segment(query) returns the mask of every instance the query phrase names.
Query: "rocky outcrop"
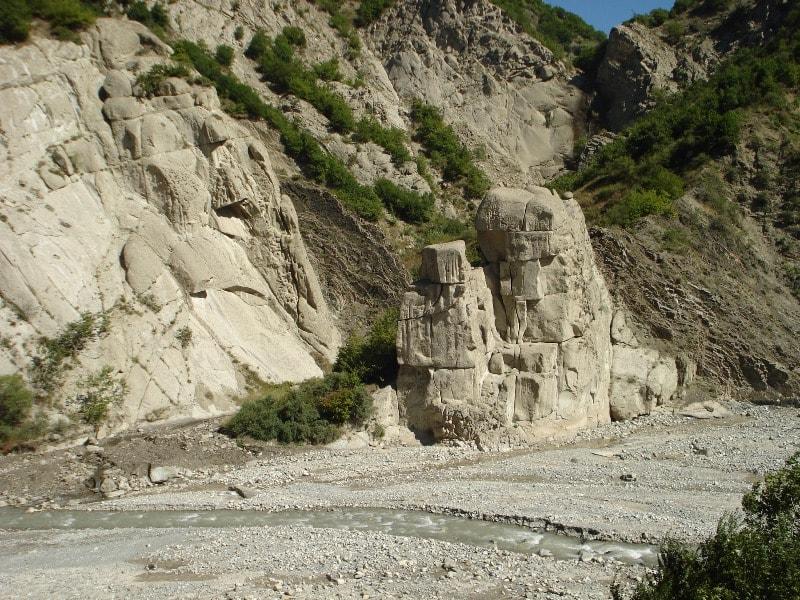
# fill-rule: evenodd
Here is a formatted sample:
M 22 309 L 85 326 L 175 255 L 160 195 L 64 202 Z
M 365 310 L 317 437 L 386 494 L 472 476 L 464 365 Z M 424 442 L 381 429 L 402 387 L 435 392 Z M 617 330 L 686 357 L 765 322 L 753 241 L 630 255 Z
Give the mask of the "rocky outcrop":
M 0 209 L 0 315 L 7 338 L 0 350 L 2 371 L 29 370 L 40 336 L 53 338 L 83 313 L 104 314 L 108 323 L 103 333 L 88 342 L 72 369 L 63 364 L 54 393 L 55 405 L 75 410 L 90 376 L 106 367 L 125 392 L 112 427 L 146 418 L 209 415 L 231 407 L 230 399 L 243 393 L 252 374 L 266 381 L 301 380 L 322 373 L 315 358 L 332 360 L 340 341 L 306 253 L 292 202 L 282 193 L 264 144 L 221 111 L 215 91 L 177 79 L 163 80 L 154 97 L 145 97 L 134 78 L 169 56 L 171 50 L 139 23 L 101 18 L 80 45 L 44 40 L 0 49 L 0 133 L 0 178 L 4 199 Z
M 782 0 L 746 0 L 735 3 L 723 3 L 723 8 L 715 8 L 712 3 L 696 3 L 690 10 L 673 16 L 664 24 L 658 27 L 649 27 L 634 20 L 611 29 L 604 57 L 599 64 L 595 80 L 595 88 L 599 96 L 605 126 L 617 132 L 654 105 L 656 93 L 673 93 L 696 81 L 707 79 L 719 63 L 730 53 L 742 47 L 759 46 L 768 41 L 780 27 L 793 3 Z
M 488 445 L 523 442 L 533 436 L 594 425 L 649 412 L 657 404 L 672 397 L 678 384 L 672 385 L 669 361 L 654 351 L 640 349 L 620 332 L 620 356 L 612 356 L 612 305 L 601 275 L 597 270 L 581 210 L 569 193 L 564 199 L 541 187 L 529 191 L 496 187 L 483 201 L 475 218 L 479 242 L 487 264 L 473 269 L 466 260 L 463 241 L 429 246 L 423 250 L 421 279 L 403 298 L 397 340 L 399 370 L 398 389 L 401 411 L 410 428 L 435 439 L 474 439 Z M 635 390 L 613 382 L 633 383 L 635 377 L 644 377 L 644 398 Z
M 692 53 L 682 52 L 674 43 L 670 43 L 655 31 L 640 23 L 634 22 L 612 28 L 604 58 L 599 66 L 596 79 L 596 87 L 605 108 L 605 125 L 613 130 L 620 130 L 637 116 L 642 114 L 653 105 L 656 91 L 673 92 L 696 80 L 706 78 L 709 70 L 719 59 L 710 40 L 706 40 Z
M 498 8 L 486 0 L 415 0 L 396 3 L 367 33 L 376 53 L 381 59 L 387 75 L 400 98 L 406 101 L 421 99 L 442 109 L 445 117 L 472 146 L 483 145 L 487 152 L 486 166 L 493 181 L 513 185 L 541 184 L 563 168 L 564 159 L 573 153 L 575 114 L 583 110 L 585 95 L 569 83 L 570 73 L 546 47 L 526 34 Z

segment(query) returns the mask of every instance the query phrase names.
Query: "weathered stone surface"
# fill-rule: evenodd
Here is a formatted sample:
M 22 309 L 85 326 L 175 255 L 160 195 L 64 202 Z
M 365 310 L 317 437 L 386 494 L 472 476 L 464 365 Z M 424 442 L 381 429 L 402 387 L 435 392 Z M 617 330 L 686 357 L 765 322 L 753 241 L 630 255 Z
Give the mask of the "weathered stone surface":
M 470 267 L 465 254 L 465 244 L 463 239 L 451 242 L 430 246 L 423 249 L 422 254 L 422 266 L 420 275 L 423 280 L 427 280 L 433 283 L 447 284 L 464 283 L 467 271 Z
M 103 83 L 103 89 L 105 93 L 109 98 L 122 97 L 127 97 L 132 95 L 132 85 L 128 75 L 124 71 L 112 70 L 108 72 Z
M 678 387 L 678 375 L 674 358 L 662 357 L 657 350 L 632 348 L 620 345 L 615 345 L 611 373 L 611 417 L 616 420 L 623 420 L 650 413 L 655 407 L 671 399 Z
M 125 386 L 125 398 L 114 408 L 103 434 L 134 422 L 183 416 L 204 417 L 233 409 L 232 398 L 245 394 L 248 372 L 268 381 L 297 381 L 322 374 L 317 362 L 333 361 L 340 339 L 307 256 L 291 203 L 282 193 L 268 153 L 254 128 L 246 132 L 234 120 L 217 111 L 220 103 L 211 88 L 193 88 L 180 79 L 165 81 L 157 98 L 132 97 L 131 83 L 138 74 L 163 61 L 172 51 L 139 23 L 102 18 L 84 34 L 85 46 L 37 38 L 35 44 L 0 47 L 0 132 L 0 183 L 6 192 L 0 210 L 0 323 L 15 322 L 13 347 L 0 351 L 0 370 L 26 373 L 41 336 L 54 337 L 84 312 L 107 315 L 108 329 L 88 342 L 72 369 L 59 374 L 55 411 L 71 412 L 88 376 L 108 365 Z M 191 330 L 191 344 L 182 344 L 176 335 Z
M 166 482 L 177 477 L 178 473 L 176 469 L 172 467 L 163 467 L 150 465 L 148 475 L 151 482 L 157 484 L 165 483 Z
M 403 297 L 397 342 L 400 370 L 398 385 L 401 419 L 421 437 L 472 439 L 484 448 L 526 442 L 533 436 L 609 422 L 610 418 L 632 418 L 673 397 L 678 384 L 676 362 L 652 350 L 640 350 L 621 310 L 613 320 L 610 298 L 594 260 L 582 214 L 572 195 L 559 196 L 543 188 L 527 190 L 497 188 L 488 192 L 476 215 L 477 236 L 488 264 L 468 271 L 461 284 L 462 247 L 453 244 L 430 246 L 423 251 L 423 280 Z

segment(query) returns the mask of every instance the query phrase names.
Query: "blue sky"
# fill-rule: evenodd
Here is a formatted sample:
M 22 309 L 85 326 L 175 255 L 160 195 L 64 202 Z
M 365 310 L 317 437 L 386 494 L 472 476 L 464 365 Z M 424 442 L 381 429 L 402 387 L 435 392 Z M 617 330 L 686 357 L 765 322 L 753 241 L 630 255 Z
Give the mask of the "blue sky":
M 546 0 L 548 4 L 560 6 L 579 15 L 586 21 L 598 29 L 607 33 L 614 26 L 632 17 L 634 13 L 646 13 L 655 8 L 671 8 L 674 0 Z

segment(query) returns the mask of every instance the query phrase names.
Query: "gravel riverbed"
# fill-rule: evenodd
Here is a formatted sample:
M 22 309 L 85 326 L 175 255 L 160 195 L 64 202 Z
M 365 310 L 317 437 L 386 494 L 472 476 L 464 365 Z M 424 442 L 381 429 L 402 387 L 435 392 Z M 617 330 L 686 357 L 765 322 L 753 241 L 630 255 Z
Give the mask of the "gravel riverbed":
M 800 445 L 800 413 L 797 408 L 779 408 L 729 402 L 721 418 L 687 417 L 667 410 L 632 422 L 612 424 L 560 440 L 544 440 L 539 447 L 505 452 L 481 452 L 471 446 L 367 447 L 355 450 L 240 447 L 215 431 L 216 423 L 195 423 L 103 441 L 100 451 L 83 447 L 0 458 L 0 503 L 33 508 L 67 506 L 80 509 L 157 510 L 334 508 L 355 506 L 426 510 L 538 526 L 584 537 L 635 542 L 657 542 L 667 535 L 695 542 L 712 531 L 723 512 L 738 509 L 741 495 L 767 471 L 779 467 Z M 597 558 L 569 561 L 443 541 L 395 536 L 373 531 L 349 531 L 292 526 L 215 529 L 155 529 L 3 531 L 4 560 L 0 567 L 0 598 L 176 598 L 278 598 L 450 597 L 479 598 L 607 598 L 613 578 L 630 583 L 645 575 L 644 567 L 627 566 Z M 97 466 L 127 475 L 126 484 L 101 501 L 82 483 Z M 141 462 L 175 466 L 178 476 L 161 485 L 140 484 Z

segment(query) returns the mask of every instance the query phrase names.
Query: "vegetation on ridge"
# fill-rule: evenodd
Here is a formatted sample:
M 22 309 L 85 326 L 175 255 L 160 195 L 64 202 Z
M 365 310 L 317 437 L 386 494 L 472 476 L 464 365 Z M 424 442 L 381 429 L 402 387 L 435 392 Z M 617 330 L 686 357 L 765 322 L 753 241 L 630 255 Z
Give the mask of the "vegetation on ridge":
M 4 0 L 0 5 L 0 44 L 22 42 L 28 39 L 32 20 L 36 18 L 46 21 L 52 34 L 59 39 L 66 40 L 73 40 L 77 39 L 77 33 L 93 23 L 96 17 L 100 12 L 100 3 L 86 0 Z
M 731 155 L 736 149 L 747 112 L 764 107 L 772 111 L 785 111 L 795 100 L 786 93 L 797 90 L 800 78 L 800 9 L 794 9 L 778 36 L 764 48 L 742 48 L 721 64 L 708 80 L 695 83 L 679 94 L 659 99 L 655 108 L 640 118 L 619 137 L 600 151 L 586 168 L 559 178 L 552 184 L 559 189 L 584 188 L 594 193 L 601 202 L 600 213 L 602 222 L 630 225 L 636 218 L 626 218 L 634 212 L 638 216 L 655 213 L 669 214 L 666 205 L 683 194 L 685 178 L 713 159 Z M 642 195 L 647 195 L 651 201 L 641 204 Z M 640 207 L 636 210 L 627 210 L 632 203 Z
M 578 16 L 560 7 L 550 5 L 541 0 L 489 0 L 500 8 L 526 32 L 551 50 L 557 58 L 579 55 L 588 52 L 606 39 L 605 34 L 595 29 Z

